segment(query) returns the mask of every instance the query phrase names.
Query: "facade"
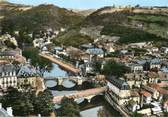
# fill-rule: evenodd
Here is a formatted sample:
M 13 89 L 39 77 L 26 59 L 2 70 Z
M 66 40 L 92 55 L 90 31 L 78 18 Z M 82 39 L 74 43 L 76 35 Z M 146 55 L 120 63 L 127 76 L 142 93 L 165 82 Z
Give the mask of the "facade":
M 17 87 L 20 89 L 22 89 L 22 86 L 26 85 L 30 85 L 32 88 L 36 88 L 36 79 L 39 77 L 20 77 L 19 76 L 18 81 Z
M 0 52 L 0 60 L 13 60 L 17 61 L 21 63 L 24 63 L 26 61 L 25 57 L 22 56 L 22 50 L 18 48 L 14 50 L 7 50 Z
M 127 81 L 127 82 L 131 88 L 137 87 L 141 88 L 140 87 L 142 84 L 145 85 L 147 84 L 148 80 L 145 75 L 146 74 L 140 73 L 128 73 L 124 75 Z
M 139 64 L 132 64 L 128 67 L 130 67 L 132 72 L 134 73 L 139 72 L 143 72 L 143 66 Z
M 5 64 L 7 65 L 1 65 L 0 68 L 0 87 L 5 90 L 6 89 L 9 87 L 17 87 L 17 78 L 16 69 L 14 65 L 10 64 Z
M 22 66 L 17 74 L 18 80 L 18 88 L 20 88 L 24 85 L 29 85 L 33 87 L 34 89 L 36 86 L 36 80 L 39 75 L 39 73 L 33 66 L 29 65 L 26 65 Z
M 160 69 L 161 67 L 160 60 L 158 59 L 152 59 L 150 62 L 150 69 L 154 69 L 155 68 Z
M 111 96 L 115 102 L 116 102 L 120 105 L 126 104 L 130 99 L 131 94 L 130 93 L 130 88 L 128 84 L 128 83 L 123 80 L 112 77 L 108 77 L 108 81 L 107 86 L 109 87 L 109 91 Z
M 2 60 L 9 59 L 14 59 L 15 58 L 15 54 L 8 51 L 3 51 L 5 52 L 0 52 L 0 59 L 4 59 Z
M 98 48 L 93 48 L 91 49 L 87 49 L 86 52 L 87 53 L 91 55 L 96 56 L 102 58 L 104 57 L 104 51 L 102 49 Z

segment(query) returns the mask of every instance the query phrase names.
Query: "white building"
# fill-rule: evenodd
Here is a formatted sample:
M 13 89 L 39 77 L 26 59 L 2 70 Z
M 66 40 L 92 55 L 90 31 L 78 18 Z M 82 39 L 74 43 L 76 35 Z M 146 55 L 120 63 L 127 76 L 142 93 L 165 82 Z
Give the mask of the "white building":
M 125 81 L 118 78 L 119 79 L 112 77 L 108 77 L 108 81 L 107 86 L 109 87 L 109 91 L 111 95 L 111 96 L 115 102 L 119 104 L 120 105 L 126 104 L 130 99 L 131 94 L 130 93 L 130 88 L 127 82 L 125 82 Z
M 130 47 L 135 48 L 142 48 L 147 46 L 151 44 L 150 42 L 146 43 L 148 42 L 141 42 L 139 43 L 133 43 L 129 44 Z
M 93 48 L 91 49 L 87 49 L 86 52 L 87 53 L 93 56 L 96 56 L 102 58 L 104 57 L 104 51 L 102 49 L 98 48 Z
M 132 72 L 134 73 L 139 72 L 143 72 L 143 65 L 137 64 L 130 64 L 129 67 L 130 67 Z
M 7 107 L 6 111 L 4 108 L 3 109 L 1 102 L 0 104 L 0 117 L 13 117 L 13 111 L 11 107 Z
M 168 54 L 168 47 L 162 47 L 163 52 L 166 54 Z
M 5 90 L 6 89 L 9 87 L 17 87 L 17 80 L 16 69 L 12 64 L 8 64 L 6 65 L 1 65 L 0 68 L 0 87 Z

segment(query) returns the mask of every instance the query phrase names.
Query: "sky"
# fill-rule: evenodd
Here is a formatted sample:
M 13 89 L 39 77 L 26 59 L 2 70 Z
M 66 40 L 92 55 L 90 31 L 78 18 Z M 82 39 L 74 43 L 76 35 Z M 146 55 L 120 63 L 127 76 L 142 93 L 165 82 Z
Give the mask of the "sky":
M 105 6 L 112 6 L 114 4 L 117 6 L 121 5 L 122 6 L 129 5 L 134 6 L 138 4 L 142 6 L 168 6 L 168 0 L 8 0 L 9 2 L 22 4 L 31 5 L 37 5 L 46 3 L 49 4 L 54 4 L 58 6 L 66 8 L 83 9 L 88 9 L 99 8 Z

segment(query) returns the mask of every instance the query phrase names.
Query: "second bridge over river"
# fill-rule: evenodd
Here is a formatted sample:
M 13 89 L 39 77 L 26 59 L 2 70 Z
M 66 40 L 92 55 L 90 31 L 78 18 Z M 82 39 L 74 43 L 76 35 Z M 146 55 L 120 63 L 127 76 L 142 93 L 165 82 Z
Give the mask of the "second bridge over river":
M 86 90 L 78 91 L 74 93 L 68 95 L 62 96 L 55 96 L 53 99 L 53 103 L 58 104 L 60 104 L 62 99 L 64 98 L 62 97 L 65 97 L 76 100 L 82 98 L 89 100 L 88 101 L 89 103 L 91 99 L 97 95 L 99 95 L 103 93 L 107 90 L 107 87 L 101 87 L 99 88 L 88 89 Z

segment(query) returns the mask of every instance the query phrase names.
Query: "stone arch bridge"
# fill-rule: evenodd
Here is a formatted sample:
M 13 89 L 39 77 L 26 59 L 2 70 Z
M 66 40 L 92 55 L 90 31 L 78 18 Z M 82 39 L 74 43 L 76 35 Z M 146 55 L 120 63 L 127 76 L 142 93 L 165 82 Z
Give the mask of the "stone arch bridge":
M 107 87 L 99 87 L 101 88 L 96 88 L 85 90 L 75 92 L 75 93 L 63 96 L 55 96 L 53 99 L 53 103 L 56 104 L 60 104 L 62 99 L 64 98 L 62 97 L 65 97 L 70 98 L 75 100 L 78 99 L 83 98 L 88 100 L 88 102 L 90 102 L 92 98 L 96 96 L 97 95 L 104 93 L 107 89 Z
M 63 82 L 67 80 L 71 81 L 77 84 L 78 85 L 82 85 L 82 83 L 86 81 L 93 82 L 95 81 L 95 78 L 93 77 L 86 78 L 86 77 L 73 76 L 69 76 L 67 77 L 49 77 L 44 79 L 45 81 L 45 82 L 49 80 L 53 80 L 57 82 L 57 85 L 63 85 Z

